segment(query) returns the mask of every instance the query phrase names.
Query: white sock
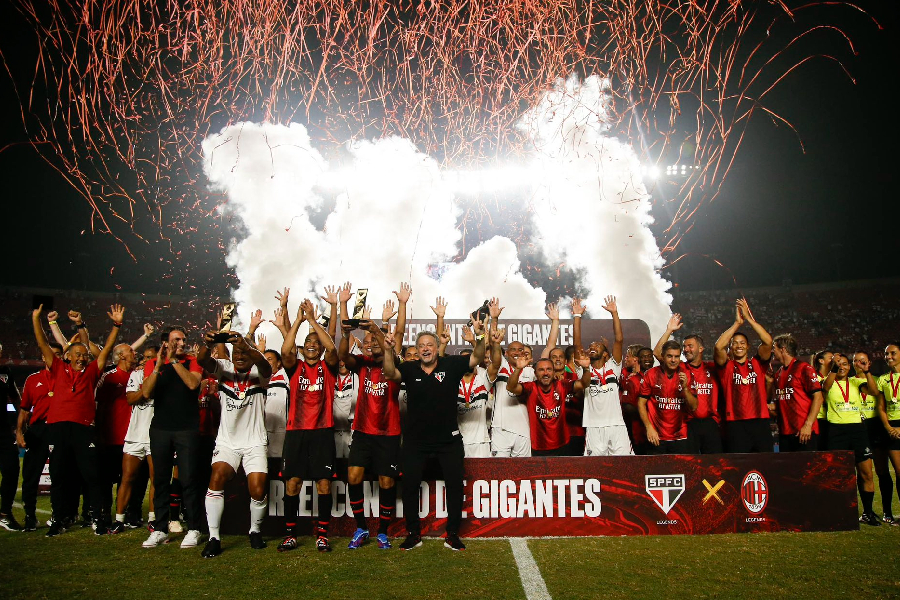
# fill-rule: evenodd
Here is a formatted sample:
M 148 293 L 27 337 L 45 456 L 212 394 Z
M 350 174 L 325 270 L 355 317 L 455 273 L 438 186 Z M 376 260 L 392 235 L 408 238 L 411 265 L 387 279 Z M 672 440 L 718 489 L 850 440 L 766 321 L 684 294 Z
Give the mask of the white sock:
M 153 523 L 151 522 L 155 522 L 155 512 L 152 512 L 152 511 L 148 513 L 148 522 Z
M 206 494 L 205 505 L 207 515 L 207 519 L 210 533 L 209 535 L 210 539 L 220 539 L 220 528 L 221 518 L 224 511 L 224 491 L 214 491 L 208 489 Z
M 115 521 L 118 522 L 124 522 L 125 518 L 125 515 L 123 514 L 118 514 L 118 512 L 115 516 Z
M 268 498 L 267 496 L 258 501 L 251 498 L 250 505 L 250 533 L 259 533 L 261 524 L 266 516 L 268 503 Z

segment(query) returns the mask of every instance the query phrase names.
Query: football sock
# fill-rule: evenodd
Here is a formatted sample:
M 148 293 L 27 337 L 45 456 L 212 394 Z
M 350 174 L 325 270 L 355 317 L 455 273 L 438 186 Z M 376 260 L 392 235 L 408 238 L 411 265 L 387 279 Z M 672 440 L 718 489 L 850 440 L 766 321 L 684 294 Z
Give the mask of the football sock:
M 206 494 L 205 505 L 207 516 L 207 520 L 209 528 L 209 535 L 210 539 L 220 539 L 220 527 L 221 519 L 224 509 L 224 490 L 216 491 L 208 489 Z
M 333 498 L 331 493 L 318 496 L 318 513 L 316 523 L 316 535 L 322 537 L 327 537 L 327 530 L 331 517 L 331 513 L 333 502 Z
M 259 533 L 261 524 L 266 514 L 268 505 L 268 498 L 267 496 L 260 500 L 255 500 L 251 498 L 250 503 L 250 533 Z
M 364 513 L 364 498 L 363 484 L 349 484 L 349 497 L 352 511 L 357 524 L 357 527 L 364 530 L 368 528 Z
M 169 517 L 170 521 L 176 521 L 180 520 L 182 495 L 182 485 L 179 479 L 176 478 L 171 481 L 169 498 L 170 500 Z
M 389 526 L 392 520 L 394 513 L 396 501 L 396 487 L 392 487 L 388 489 L 382 488 L 379 491 L 379 534 L 387 534 Z
M 886 473 L 884 477 L 879 477 L 879 489 L 881 496 L 883 511 L 884 515 L 892 515 L 892 506 L 894 483 L 889 473 Z
M 293 537 L 296 533 L 297 518 L 299 510 L 299 495 L 291 496 L 285 495 L 283 499 L 284 512 L 285 516 L 286 534 Z
M 870 492 L 864 491 L 860 493 L 862 502 L 863 504 L 864 512 L 870 513 L 873 512 L 874 491 Z
M 123 514 L 116 513 L 115 516 L 115 521 L 118 522 L 124 522 L 125 520 L 125 515 Z

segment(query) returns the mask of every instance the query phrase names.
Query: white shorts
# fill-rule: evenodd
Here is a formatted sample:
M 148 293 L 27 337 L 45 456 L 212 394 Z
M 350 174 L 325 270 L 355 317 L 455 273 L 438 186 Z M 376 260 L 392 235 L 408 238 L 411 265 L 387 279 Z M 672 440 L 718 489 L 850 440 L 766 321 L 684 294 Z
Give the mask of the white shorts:
M 151 455 L 150 446 L 149 442 L 145 443 L 141 442 L 133 442 L 125 441 L 123 447 L 123 453 L 136 457 L 142 460 Z
M 491 455 L 494 457 L 531 457 L 531 444 L 529 438 L 501 429 L 491 429 Z
M 616 425 L 603 427 L 585 427 L 585 456 L 606 456 L 629 455 L 634 454 L 628 434 L 626 425 Z
M 268 462 L 267 457 L 267 446 L 258 446 L 242 449 L 234 449 L 224 445 L 217 443 L 212 456 L 212 464 L 219 462 L 223 462 L 230 465 L 235 472 L 243 465 L 245 474 L 256 473 L 267 473 Z
M 352 431 L 346 430 L 334 430 L 334 436 L 336 451 L 336 458 L 349 458 L 349 450 L 352 439 Z
M 491 458 L 491 446 L 490 442 L 479 442 L 481 443 L 464 444 L 465 458 Z

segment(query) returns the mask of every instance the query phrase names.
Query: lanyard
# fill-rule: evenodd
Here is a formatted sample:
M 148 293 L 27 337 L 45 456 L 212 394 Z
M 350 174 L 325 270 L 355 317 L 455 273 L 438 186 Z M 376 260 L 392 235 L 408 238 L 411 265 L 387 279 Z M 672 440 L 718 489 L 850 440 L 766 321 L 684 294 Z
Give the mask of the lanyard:
M 353 374 L 351 373 L 345 377 L 341 376 L 338 380 L 337 390 L 343 392 L 346 387 L 351 383 Z
M 235 371 L 235 378 L 234 382 L 237 388 L 237 396 L 240 400 L 244 400 L 246 396 L 246 392 L 249 388 L 250 384 L 250 374 L 241 374 Z M 244 382 L 239 381 L 239 377 L 245 378 Z
M 900 378 L 898 378 L 896 385 L 894 382 L 894 372 L 892 371 L 889 379 L 892 392 L 892 396 L 891 401 L 896 402 L 898 401 L 898 391 L 900 391 Z
M 472 392 L 476 377 L 475 378 L 474 374 L 467 387 L 464 380 L 461 381 L 460 386 L 464 396 L 465 402 L 466 407 L 469 407 L 471 402 Z
M 838 381 L 835 382 L 841 394 L 844 399 L 845 404 L 849 403 L 850 389 L 850 381 L 848 378 L 846 381 L 847 385 L 846 387 L 846 391 L 840 386 L 840 382 Z

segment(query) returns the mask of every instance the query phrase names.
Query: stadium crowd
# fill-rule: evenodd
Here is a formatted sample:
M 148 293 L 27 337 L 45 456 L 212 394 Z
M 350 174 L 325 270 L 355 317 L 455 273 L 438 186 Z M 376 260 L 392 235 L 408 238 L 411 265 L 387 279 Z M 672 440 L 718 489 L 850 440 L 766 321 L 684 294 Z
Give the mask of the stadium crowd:
M 75 524 L 82 495 L 85 522 L 100 536 L 142 526 L 144 489 L 150 483 L 147 549 L 168 542 L 171 533 L 185 533 L 180 546 L 194 548 L 207 535 L 202 557 L 219 556 L 225 485 L 243 467 L 250 496 L 250 546 L 267 547 L 259 529 L 268 510 L 269 459 L 283 460 L 285 534 L 278 551 L 296 550 L 301 485 L 309 480 L 320 494 L 314 525 L 317 550 L 332 551 L 328 536 L 336 458 L 347 458 L 348 496 L 357 527 L 348 547 L 355 550 L 369 541 L 362 481 L 375 476 L 379 487 L 378 548 L 392 548 L 388 532 L 396 502 L 395 483 L 402 475 L 405 505 L 415 505 L 425 464 L 437 460 L 446 482 L 448 518 L 445 546 L 456 551 L 466 548 L 459 537 L 465 458 L 771 452 L 776 448 L 771 426 L 774 419 L 779 451 L 853 450 L 865 523 L 898 525 L 890 510 L 895 487 L 888 465 L 900 470 L 900 347 L 896 341 L 879 342 L 886 373 L 872 370 L 874 338 L 860 337 L 811 352 L 800 340 L 830 335 L 825 314 L 821 332 L 804 331 L 805 338 L 772 334 L 762 323 L 778 314 L 798 325 L 797 310 L 778 299 L 751 312 L 751 297 L 732 301 L 713 295 L 725 308 L 688 307 L 673 315 L 653 348 L 625 343 L 615 297 L 607 297 L 601 308 L 613 321 L 614 340 L 582 340 L 586 308 L 578 298 L 572 301 L 574 344 L 559 348 L 560 308 L 548 305 L 549 342 L 538 357 L 526 343 L 506 341 L 501 302 L 495 298 L 473 316 L 463 335 L 472 348 L 450 356 L 450 330 L 443 324 L 447 304 L 439 297 L 434 304 L 435 332 L 420 331 L 411 347 L 402 345 L 411 290 L 405 283 L 383 307 L 380 321 L 358 305 L 350 311 L 351 284 L 325 288 L 326 319 L 312 300 L 302 300 L 292 321 L 288 288 L 275 293 L 278 304 L 272 321 L 284 341 L 277 347 L 256 332 L 264 321 L 261 309 L 252 313 L 247 332 L 232 331 L 230 311 L 223 309 L 209 326 L 200 310 L 184 311 L 168 322 L 192 322 L 198 325 L 167 325 L 158 333 L 152 324 L 126 326 L 129 309 L 114 300 L 106 314 L 109 332 L 101 346 L 90 336 L 83 313 L 31 310 L 31 334 L 43 367 L 18 386 L 7 366 L 0 367 L 0 391 L 13 419 L 0 458 L 0 528 L 33 531 L 38 527 L 35 509 L 40 475 L 49 457 L 52 516 L 46 536 L 57 537 Z M 407 511 L 404 551 L 422 545 L 417 511 Z M 25 524 L 21 526 L 11 511 L 19 478 L 18 448 L 26 449 L 21 470 Z M 838 314 L 859 325 L 861 319 L 835 300 L 826 316 Z M 881 518 L 872 510 L 877 475 L 883 504 Z M 897 321 L 884 301 L 877 318 Z

